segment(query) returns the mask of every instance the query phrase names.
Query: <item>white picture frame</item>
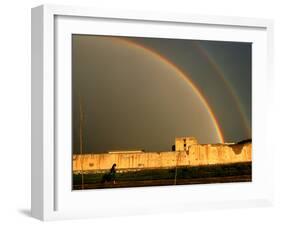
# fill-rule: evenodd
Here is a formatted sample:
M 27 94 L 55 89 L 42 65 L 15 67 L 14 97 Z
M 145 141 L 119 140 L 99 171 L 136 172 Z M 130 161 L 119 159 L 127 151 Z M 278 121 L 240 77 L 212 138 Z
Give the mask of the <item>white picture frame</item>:
M 273 24 L 271 20 L 249 18 L 191 15 L 172 13 L 165 13 L 107 10 L 102 9 L 65 6 L 43 5 L 32 9 L 32 161 L 31 212 L 33 217 L 43 220 L 49 220 L 137 214 L 194 210 L 199 209 L 245 207 L 272 205 L 273 199 L 273 179 L 266 174 L 273 169 L 273 152 L 267 138 L 269 131 L 267 124 L 268 116 L 272 106 L 266 101 L 272 97 L 271 87 L 273 82 L 272 64 L 273 60 Z M 69 58 L 71 51 L 69 43 L 71 33 L 94 33 L 98 31 L 91 31 L 93 23 L 100 34 L 115 34 L 151 36 L 155 26 L 168 27 L 161 32 L 152 34 L 161 37 L 166 35 L 176 37 L 180 35 L 177 26 L 194 28 L 193 33 L 187 37 L 197 39 L 246 41 L 253 42 L 256 46 L 253 51 L 253 182 L 249 183 L 200 185 L 169 186 L 157 187 L 86 191 L 73 192 L 69 186 L 69 176 L 64 179 L 63 175 L 68 172 L 71 165 L 71 150 L 62 150 L 67 137 L 57 135 L 62 132 L 69 134 L 70 125 L 61 118 L 59 114 L 64 114 L 69 108 L 69 102 L 63 103 L 64 97 L 69 101 L 71 89 L 69 77 L 71 71 Z M 172 35 L 166 30 L 171 29 L 175 29 Z M 129 26 L 139 26 L 137 31 Z

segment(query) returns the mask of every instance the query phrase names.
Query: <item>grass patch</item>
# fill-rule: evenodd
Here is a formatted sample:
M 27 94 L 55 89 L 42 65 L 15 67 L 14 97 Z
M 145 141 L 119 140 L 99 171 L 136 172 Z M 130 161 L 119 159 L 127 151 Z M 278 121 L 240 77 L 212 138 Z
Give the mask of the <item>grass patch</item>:
M 223 177 L 236 176 L 251 175 L 252 171 L 252 166 L 250 162 L 246 163 L 239 163 L 219 165 L 195 166 L 178 167 L 177 170 L 177 176 L 176 176 L 178 180 L 183 179 L 209 178 L 216 177 Z M 116 181 L 136 181 L 159 180 L 165 180 L 174 179 L 176 170 L 174 167 L 169 169 L 144 169 L 137 171 L 133 171 L 118 173 L 116 173 Z M 85 173 L 84 176 L 84 184 L 97 184 L 101 183 L 104 173 Z M 73 185 L 80 185 L 82 180 L 81 174 L 73 174 Z

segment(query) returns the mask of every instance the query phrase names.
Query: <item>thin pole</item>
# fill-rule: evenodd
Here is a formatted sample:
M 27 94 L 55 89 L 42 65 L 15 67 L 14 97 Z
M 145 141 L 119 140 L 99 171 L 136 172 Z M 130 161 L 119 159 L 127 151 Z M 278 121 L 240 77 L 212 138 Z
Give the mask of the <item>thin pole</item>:
M 178 152 L 180 151 L 175 151 L 176 153 L 175 157 L 176 155 L 176 163 L 175 168 L 175 172 L 174 185 L 178 184 L 177 183 L 177 172 L 178 158 Z
M 79 130 L 80 146 L 80 156 L 81 172 L 81 189 L 84 189 L 84 174 L 83 165 L 84 161 L 83 152 L 83 120 L 84 120 L 83 116 L 83 112 L 82 105 L 81 97 L 80 95 L 79 106 L 80 111 L 79 115 L 80 121 L 79 119 L 80 123 Z

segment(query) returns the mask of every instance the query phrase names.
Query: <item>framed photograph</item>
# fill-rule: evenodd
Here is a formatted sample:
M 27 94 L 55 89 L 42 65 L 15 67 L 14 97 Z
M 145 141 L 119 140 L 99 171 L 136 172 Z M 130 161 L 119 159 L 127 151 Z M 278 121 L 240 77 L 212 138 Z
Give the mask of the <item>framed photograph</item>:
M 187 15 L 170 13 L 136 12 L 45 5 L 32 9 L 32 216 L 44 220 L 168 212 L 216 208 L 250 207 L 273 204 L 272 178 L 268 177 L 273 168 L 272 150 L 267 139 L 269 133 L 267 123 L 270 107 L 272 76 L 272 39 L 273 21 L 262 19 Z

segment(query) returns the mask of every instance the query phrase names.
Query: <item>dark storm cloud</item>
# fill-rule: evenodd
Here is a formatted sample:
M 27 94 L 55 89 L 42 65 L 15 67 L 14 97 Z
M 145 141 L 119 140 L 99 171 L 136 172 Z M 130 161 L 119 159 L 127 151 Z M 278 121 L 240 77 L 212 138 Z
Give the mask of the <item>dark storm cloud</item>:
M 80 106 L 82 106 L 83 118 L 83 153 L 100 152 L 112 149 L 125 149 L 170 150 L 176 136 L 196 136 L 201 143 L 214 143 L 218 141 L 214 128 L 203 106 L 190 87 L 181 79 L 177 76 L 173 70 L 154 59 L 133 48 L 128 48 L 124 43 L 97 36 L 73 35 L 73 76 L 73 153 L 79 153 L 79 146 Z M 237 141 L 250 138 L 251 134 L 245 128 L 250 127 L 251 117 L 251 43 L 217 42 L 144 38 L 122 38 L 146 47 L 164 56 L 180 68 L 196 85 L 200 89 L 216 116 L 220 125 L 226 141 Z M 239 99 L 240 106 L 238 106 L 229 89 L 230 85 Z M 216 63 L 222 73 L 219 75 L 217 68 L 211 63 Z M 248 121 L 243 120 L 243 112 Z M 212 57 L 212 62 L 207 57 Z

